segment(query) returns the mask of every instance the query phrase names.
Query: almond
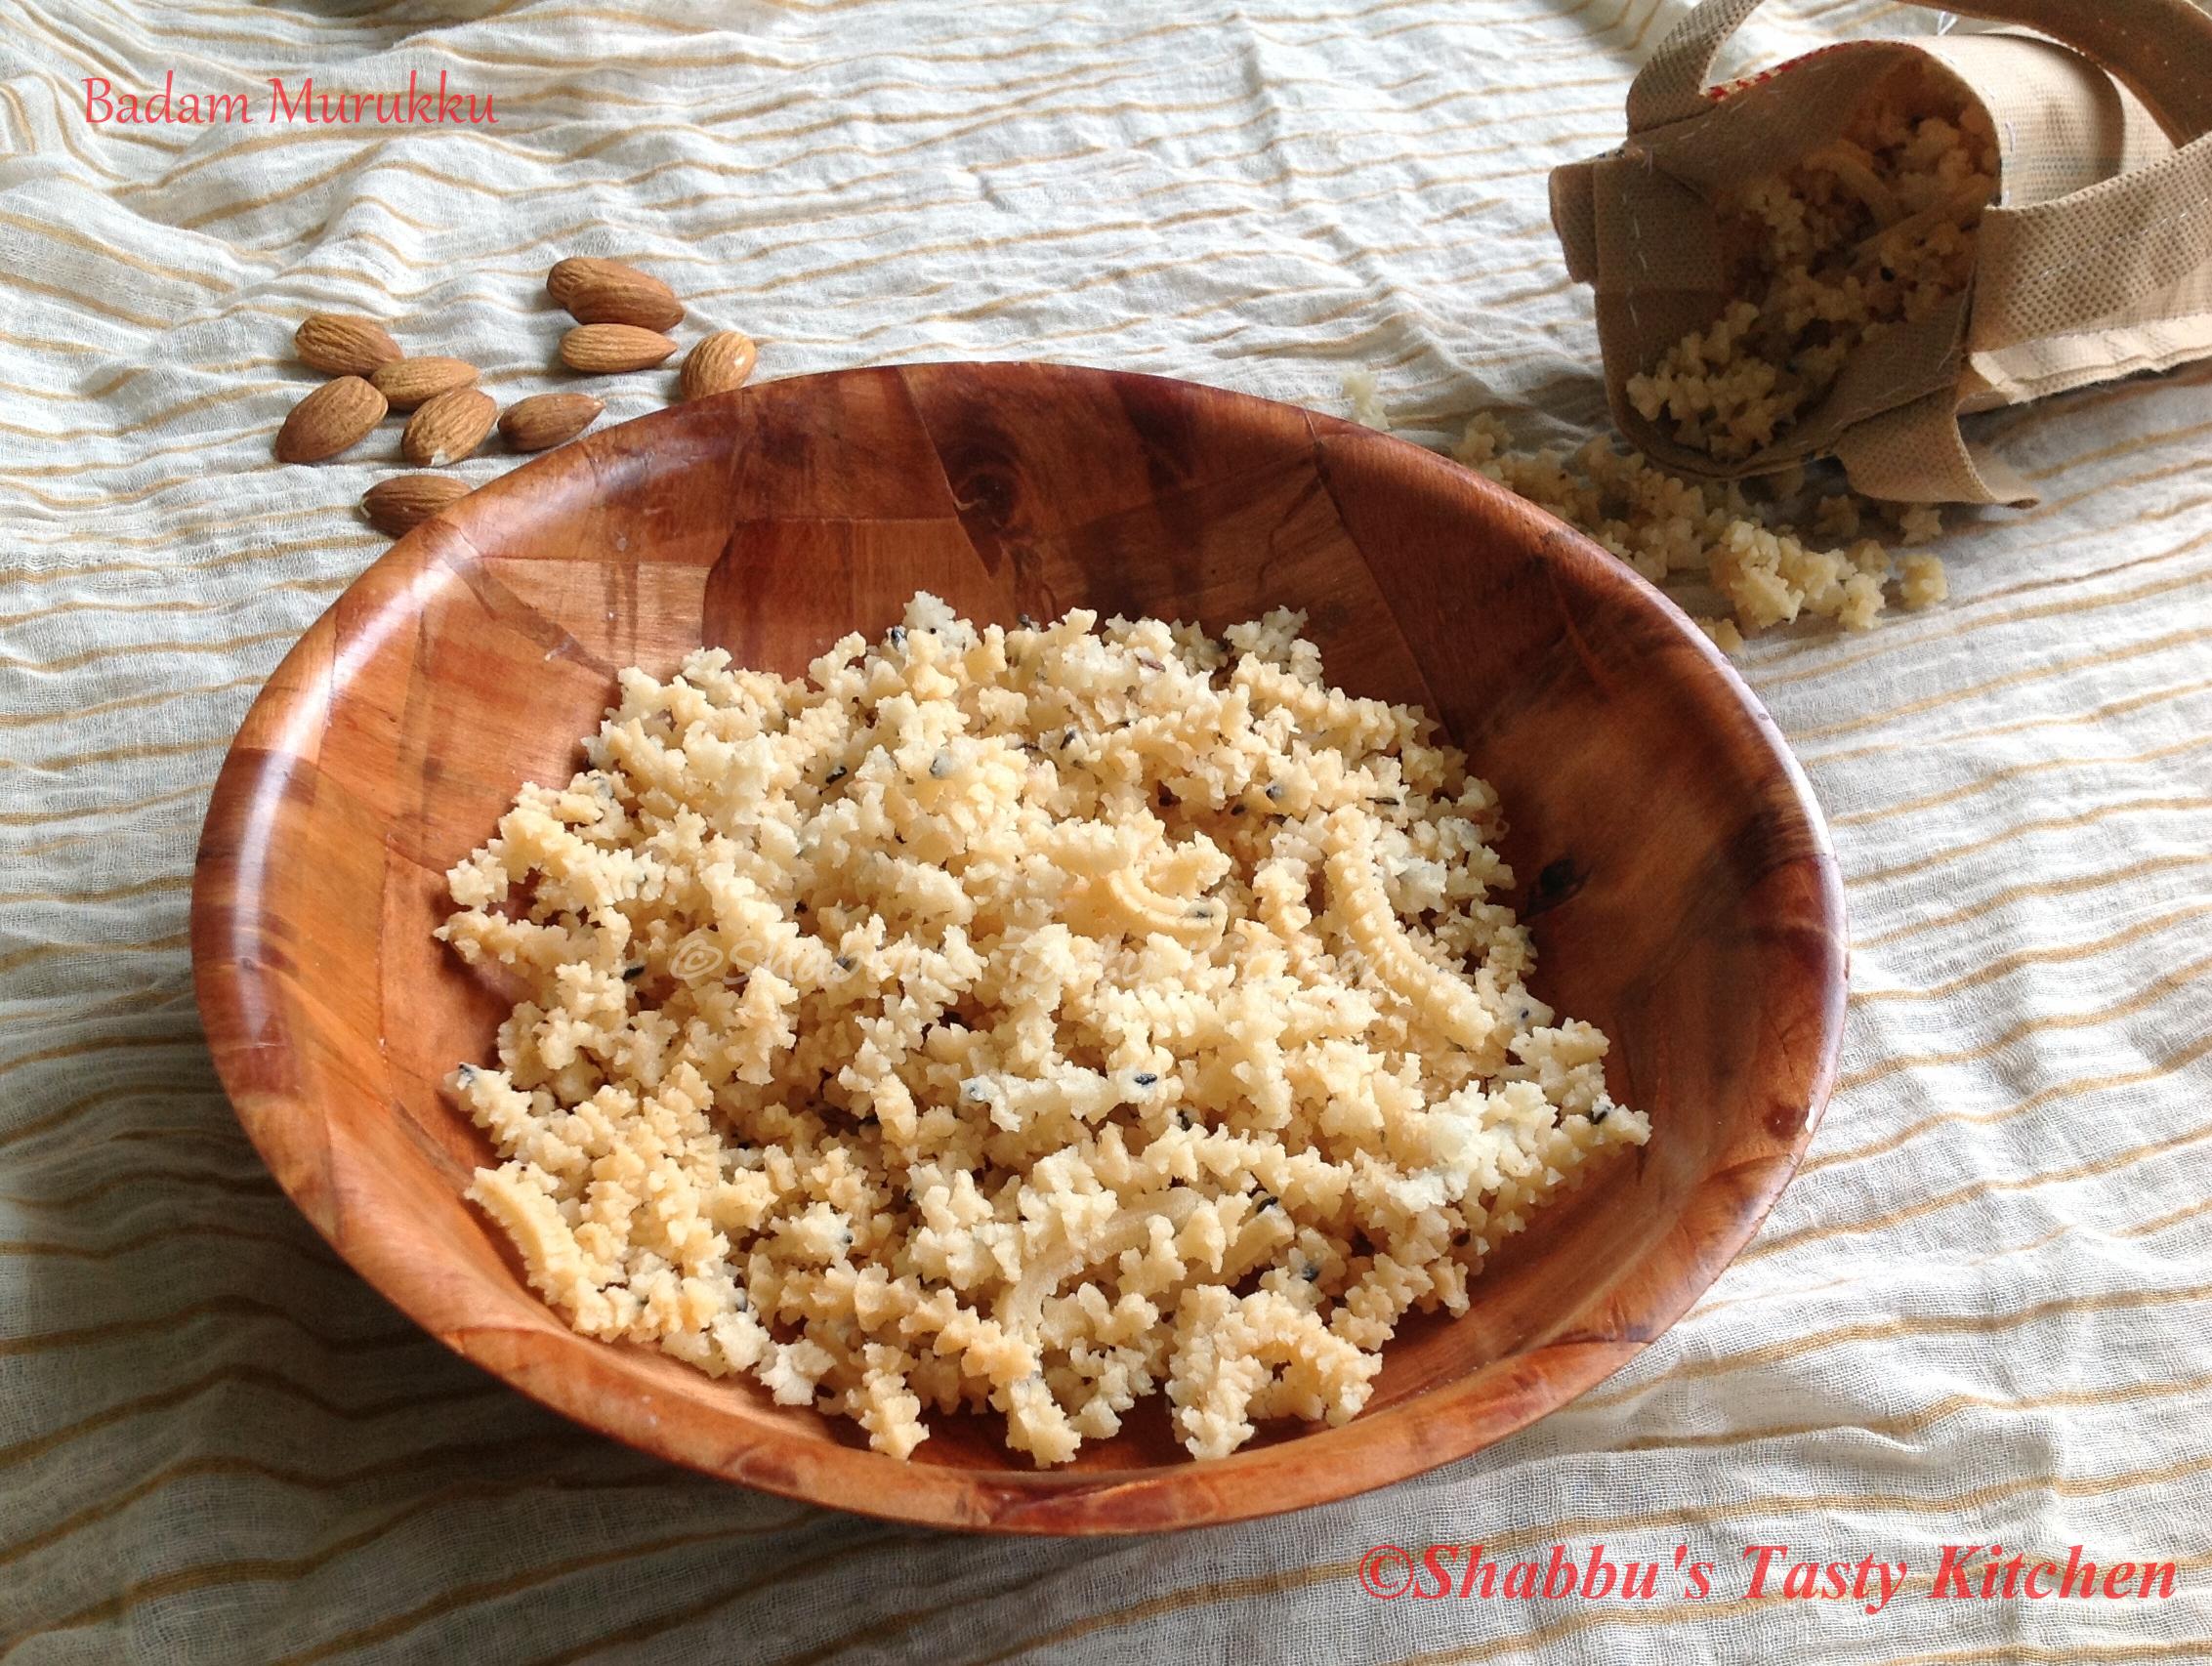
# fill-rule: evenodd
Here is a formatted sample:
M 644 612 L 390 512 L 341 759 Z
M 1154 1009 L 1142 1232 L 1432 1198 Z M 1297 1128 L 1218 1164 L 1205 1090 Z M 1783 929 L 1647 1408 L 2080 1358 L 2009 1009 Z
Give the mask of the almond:
M 557 262 L 549 273 L 546 287 L 554 299 L 581 323 L 612 323 L 664 331 L 683 319 L 684 308 L 666 283 L 620 262 L 597 258 L 573 257 Z
M 308 316 L 295 330 L 294 340 L 297 356 L 308 366 L 328 376 L 367 376 L 379 365 L 401 359 L 401 351 L 384 327 L 366 316 L 318 313 Z
M 513 450 L 528 452 L 542 451 L 564 442 L 585 431 L 605 409 L 603 401 L 582 393 L 560 393 L 528 396 L 510 407 L 499 419 L 499 430 Z
M 582 324 L 568 331 L 562 340 L 559 356 L 572 369 L 587 373 L 612 373 L 643 369 L 658 364 L 676 351 L 676 344 L 666 336 L 643 327 L 616 323 Z
M 467 481 L 452 476 L 409 473 L 380 481 L 361 496 L 360 506 L 371 525 L 393 537 L 399 537 L 416 525 L 459 500 L 472 489 Z
M 387 401 L 374 386 L 359 376 L 345 375 L 311 391 L 289 413 L 274 440 L 274 456 L 283 463 L 318 462 L 345 451 L 369 434 L 388 411 Z
M 396 410 L 412 410 L 439 395 L 475 384 L 480 374 L 475 366 L 459 358 L 436 356 L 406 357 L 378 366 L 368 378 Z
M 419 407 L 410 418 L 401 437 L 401 452 L 408 463 L 418 468 L 434 468 L 459 461 L 473 454 L 490 432 L 498 410 L 493 398 L 471 386 L 440 394 Z
M 745 382 L 757 362 L 758 349 L 752 339 L 740 331 L 729 330 L 712 333 L 694 346 L 686 358 L 680 376 L 680 396 L 688 400 L 735 390 Z

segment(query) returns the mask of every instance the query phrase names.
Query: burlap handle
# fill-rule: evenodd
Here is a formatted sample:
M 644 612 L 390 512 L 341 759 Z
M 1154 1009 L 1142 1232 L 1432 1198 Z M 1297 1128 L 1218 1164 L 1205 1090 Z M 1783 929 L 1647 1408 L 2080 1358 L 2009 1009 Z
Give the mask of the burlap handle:
M 2189 0 L 1942 0 L 1942 10 L 2034 29 L 2082 53 L 2136 93 L 2178 147 L 2212 131 L 2212 80 L 2204 54 L 2212 53 L 2212 17 Z M 1762 0 L 1705 0 L 1667 34 L 1630 87 L 1626 108 L 1630 131 L 1638 133 L 1697 115 L 1711 106 L 1704 88 L 1719 51 L 1758 8 Z
M 2133 303 L 2170 287 L 2212 262 L 2212 132 L 2153 164 L 2040 204 L 1985 210 L 1979 234 L 1978 265 L 1986 280 L 1976 284 L 1975 345 L 1984 349 L 2088 328 Z M 2206 74 L 2212 80 L 2212 38 L 2208 38 Z
M 1946 10 L 2036 30 L 2082 54 L 2134 92 L 2178 148 L 2155 163 L 2041 203 L 1984 211 L 1979 238 L 1972 336 L 1978 351 L 2083 331 L 2160 295 L 2212 265 L 2212 16 L 2188 0 L 1945 0 Z M 2026 481 L 1963 437 L 1954 399 L 1931 394 L 1858 422 L 1838 435 L 1834 447 L 1856 485 L 1877 496 L 2014 503 L 2033 500 Z M 1757 8 L 1761 0 L 1706 0 L 1670 31 L 1629 89 L 1626 113 L 1632 135 L 1690 120 L 1714 107 L 1705 87 L 1720 49 Z M 1595 279 L 1593 181 L 1586 171 L 1561 171 L 1554 176 L 1553 210 L 1573 277 Z
M 2032 28 L 2076 50 L 2134 91 L 2178 148 L 2154 165 L 2053 200 L 2019 209 L 1992 208 L 1982 219 L 1980 265 L 1997 280 L 1977 283 L 1976 343 L 1986 348 L 2088 327 L 2212 262 L 2212 15 L 2189 0 L 1944 0 L 1945 10 Z M 1627 97 L 1628 128 L 1635 134 L 1696 116 L 1712 107 L 1705 86 L 1719 52 L 1763 0 L 1706 0 L 1670 31 L 1635 79 Z M 2126 259 L 2111 259 L 2115 231 L 2129 237 Z

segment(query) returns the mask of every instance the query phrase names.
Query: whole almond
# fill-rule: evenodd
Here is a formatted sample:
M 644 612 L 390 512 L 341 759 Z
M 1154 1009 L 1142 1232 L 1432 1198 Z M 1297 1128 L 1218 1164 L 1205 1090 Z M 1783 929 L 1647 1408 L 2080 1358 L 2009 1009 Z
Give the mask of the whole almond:
M 361 496 L 360 507 L 371 524 L 395 539 L 469 493 L 472 488 L 466 480 L 449 475 L 407 474 L 381 480 Z
M 573 257 L 557 262 L 547 276 L 547 292 L 581 323 L 614 323 L 664 331 L 683 319 L 684 308 L 666 283 L 623 263 L 599 258 Z
M 387 399 L 375 387 L 361 377 L 347 375 L 321 385 L 297 403 L 287 417 L 274 440 L 274 456 L 283 463 L 317 462 L 341 453 L 368 435 L 388 411 Z
M 360 315 L 315 313 L 304 319 L 294 333 L 296 354 L 306 365 L 328 376 L 368 376 L 377 366 L 402 358 L 401 350 L 381 324 Z
M 744 383 L 757 363 L 758 350 L 752 339 L 741 331 L 726 330 L 710 334 L 694 346 L 687 356 L 680 375 L 680 396 L 687 400 L 734 390 Z
M 368 378 L 396 410 L 412 410 L 439 395 L 475 384 L 480 376 L 476 366 L 454 357 L 423 356 L 403 358 L 378 366 Z
M 401 436 L 401 452 L 407 462 L 418 468 L 434 468 L 459 461 L 473 454 L 490 432 L 498 410 L 492 397 L 472 387 L 463 387 L 436 396 L 418 408 L 410 418 Z
M 644 369 L 660 363 L 676 351 L 676 344 L 666 336 L 643 327 L 617 323 L 582 324 L 568 331 L 562 340 L 559 356 L 572 369 L 587 373 L 614 373 Z
M 529 396 L 514 404 L 499 418 L 499 430 L 513 450 L 534 452 L 557 446 L 584 432 L 605 408 L 602 400 L 582 393 L 556 393 Z

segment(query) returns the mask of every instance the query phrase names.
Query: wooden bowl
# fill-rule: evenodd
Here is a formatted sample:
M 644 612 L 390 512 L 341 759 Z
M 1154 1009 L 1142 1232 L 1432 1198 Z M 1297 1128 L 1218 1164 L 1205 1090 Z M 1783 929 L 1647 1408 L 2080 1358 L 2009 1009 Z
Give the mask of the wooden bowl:
M 217 783 L 199 854 L 191 918 L 197 993 L 222 1081 L 275 1178 L 373 1286 L 451 1347 L 548 1405 L 647 1451 L 778 1494 L 889 1518 L 998 1531 L 1116 1532 L 1213 1523 L 1337 1499 L 1457 1459 L 1527 1424 L 1613 1371 L 1679 1316 L 1746 1241 L 1796 1166 L 1832 1082 L 1847 978 L 1840 882 L 1816 803 L 1766 716 L 1694 628 L 1617 560 L 1492 483 L 1409 444 L 1300 410 L 1173 380 L 1018 362 L 873 368 L 775 382 L 599 432 L 517 470 L 403 538 L 348 589 L 285 658 L 244 722 Z M 1495 1260 L 1467 1317 L 1417 1321 L 1393 1344 L 1369 1409 L 1342 1430 L 1275 1429 L 1227 1460 L 1195 1463 L 1173 1444 L 1159 1405 L 1064 1470 L 1036 1473 L 980 1419 L 942 1420 L 910 1464 L 870 1453 L 852 1424 L 775 1405 L 749 1382 L 712 1380 L 654 1351 L 581 1338 L 526 1287 L 506 1242 L 460 1194 L 489 1147 L 438 1086 L 456 1061 L 484 1057 L 502 1007 L 430 935 L 446 911 L 441 872 L 485 838 L 522 781 L 565 779 L 627 664 L 664 672 L 701 640 L 789 675 L 849 629 L 880 634 L 923 587 L 981 623 L 1085 607 L 1198 620 L 1216 630 L 1279 604 L 1305 608 L 1334 683 L 1437 712 L 1503 797 L 1544 999 L 1609 1031 L 1614 1096 L 1652 1114 L 1649 1146 L 1609 1166 Z

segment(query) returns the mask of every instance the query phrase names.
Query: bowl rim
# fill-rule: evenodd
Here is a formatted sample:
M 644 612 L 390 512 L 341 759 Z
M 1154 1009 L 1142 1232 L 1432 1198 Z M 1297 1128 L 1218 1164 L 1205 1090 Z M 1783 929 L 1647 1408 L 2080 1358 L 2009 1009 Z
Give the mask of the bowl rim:
M 1808 778 L 1755 693 L 1698 627 L 1664 594 L 1584 535 L 1480 474 L 1424 447 L 1320 413 L 1183 379 L 1082 365 L 1018 359 L 904 362 L 794 376 L 649 413 L 528 459 L 395 542 L 337 595 L 268 676 L 227 751 L 204 820 L 191 892 L 190 934 L 195 995 L 219 1079 L 248 1137 L 295 1205 L 368 1286 L 442 1344 L 540 1404 L 651 1456 L 791 1499 L 903 1523 L 1018 1534 L 1120 1534 L 1215 1525 L 1308 1509 L 1384 1487 L 1474 1454 L 1565 1405 L 1630 1362 L 1688 1311 L 1751 1239 L 1800 1166 L 1837 1080 L 1849 959 L 1845 895 L 1827 825 Z M 255 896 L 222 836 L 275 799 L 269 776 L 286 772 L 280 754 L 250 754 L 240 743 L 262 722 L 311 696 L 287 673 L 357 593 L 420 558 L 439 529 L 466 533 L 471 505 L 592 464 L 605 437 L 682 422 L 696 407 L 861 375 L 1032 374 L 1040 370 L 1075 379 L 1107 378 L 1199 388 L 1216 413 L 1295 412 L 1316 437 L 1399 448 L 1412 476 L 1507 501 L 1544 525 L 1542 558 L 1623 586 L 1668 634 L 1690 648 L 1716 691 L 1738 710 L 1808 831 L 1812 913 L 1824 938 L 1816 979 L 1820 1021 L 1802 1117 L 1733 1217 L 1683 1257 L 1678 1273 L 1609 1338 L 1552 1339 L 1521 1357 L 1545 1361 L 1509 1412 L 1470 1439 L 1423 1440 L 1413 1426 L 1447 1401 L 1474 1395 L 1477 1374 L 1443 1383 L 1336 1428 L 1316 1427 L 1220 1458 L 1110 1471 L 994 1470 L 898 1461 L 861 1446 L 809 1441 L 805 1465 L 752 1464 L 785 1440 L 772 1431 L 730 1430 L 716 1454 L 686 1447 L 639 1394 L 615 1399 L 589 1391 L 591 1351 L 613 1348 L 557 1323 L 587 1370 L 566 1376 L 528 1368 L 493 1328 L 460 1323 L 400 1265 L 342 1231 L 335 1212 L 313 1207 L 282 1131 L 291 1118 L 321 1118 L 315 1104 L 246 1079 L 244 1059 L 268 1048 L 268 1006 L 254 998 L 255 970 L 230 951 L 251 936 Z M 332 698 L 343 680 L 332 668 L 318 697 Z M 1715 1182 L 1709 1173 L 1686 1196 L 1685 1209 Z M 1238 1484 L 1265 1469 L 1267 1485 Z M 979 1514 L 977 1493 L 991 1493 L 990 1507 Z

